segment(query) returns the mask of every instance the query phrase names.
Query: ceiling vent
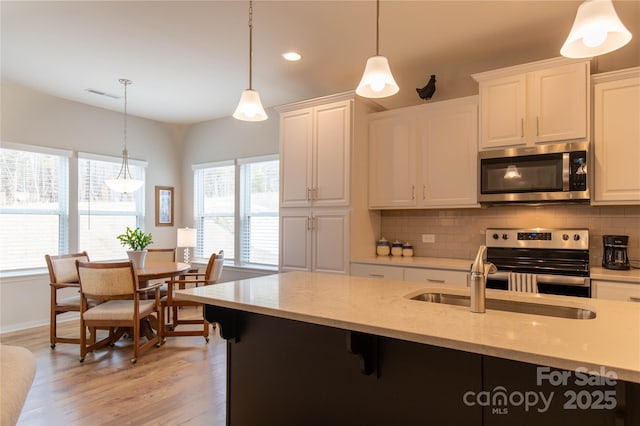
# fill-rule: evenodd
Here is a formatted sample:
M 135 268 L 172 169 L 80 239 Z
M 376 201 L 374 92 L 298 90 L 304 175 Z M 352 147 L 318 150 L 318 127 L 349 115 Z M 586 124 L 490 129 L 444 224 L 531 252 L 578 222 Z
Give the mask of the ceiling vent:
M 105 96 L 114 99 L 120 99 L 121 97 L 117 95 L 106 93 L 102 91 L 90 88 L 87 88 L 86 91 L 90 93 L 102 96 Z

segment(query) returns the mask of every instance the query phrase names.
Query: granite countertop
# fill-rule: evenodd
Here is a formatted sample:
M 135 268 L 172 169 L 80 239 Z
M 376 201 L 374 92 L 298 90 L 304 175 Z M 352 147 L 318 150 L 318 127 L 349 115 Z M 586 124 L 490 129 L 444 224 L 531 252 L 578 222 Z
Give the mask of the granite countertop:
M 316 273 L 290 272 L 178 291 L 187 299 L 208 304 L 327 326 L 357 331 L 404 340 L 570 370 L 585 366 L 590 371 L 613 371 L 622 380 L 640 383 L 640 304 L 605 300 L 487 290 L 488 297 L 586 308 L 596 312 L 596 318 L 585 320 L 567 319 L 490 310 L 483 314 L 472 313 L 465 307 L 409 300 L 411 296 L 427 291 L 468 294 L 468 289 L 457 289 L 426 285 L 422 283 Z
M 622 270 L 612 270 L 601 267 L 590 267 L 590 275 L 591 279 L 614 281 L 636 284 L 640 284 L 640 269 Z

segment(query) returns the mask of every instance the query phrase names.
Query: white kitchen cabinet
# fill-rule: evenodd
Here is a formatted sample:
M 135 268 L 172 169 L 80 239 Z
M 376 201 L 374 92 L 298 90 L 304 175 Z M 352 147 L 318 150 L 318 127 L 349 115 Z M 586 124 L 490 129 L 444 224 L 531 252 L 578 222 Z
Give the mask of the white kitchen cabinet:
M 372 114 L 369 119 L 369 175 L 369 208 L 375 209 L 477 207 L 477 96 L 463 98 Z
M 351 266 L 351 275 L 372 278 L 380 278 L 398 280 L 404 280 L 404 268 L 400 267 L 376 265 L 353 263 Z
M 350 258 L 369 255 L 379 235 L 380 213 L 369 211 L 367 198 L 368 178 L 368 115 L 383 108 L 378 105 L 356 97 L 353 91 L 325 97 L 302 101 L 278 107 L 281 118 L 280 152 L 281 188 L 280 211 L 280 271 L 312 271 L 348 274 Z
M 480 106 L 480 149 L 491 149 L 532 145 L 549 142 L 587 139 L 589 135 L 588 119 L 589 115 L 589 60 L 575 60 L 563 58 L 557 58 L 475 74 L 472 77 L 479 82 Z
M 593 76 L 594 119 L 594 159 L 595 166 L 593 187 L 592 205 L 625 204 L 640 204 L 640 67 L 632 69 L 601 74 Z
M 349 188 L 351 127 L 351 100 L 345 100 L 327 104 L 286 112 L 281 115 L 281 207 L 333 206 L 347 206 L 349 202 Z
M 369 208 L 398 208 L 413 207 L 417 205 L 416 195 L 417 173 L 417 148 L 418 144 L 416 108 L 404 108 L 395 110 L 371 114 L 369 118 Z
M 592 292 L 594 298 L 625 301 L 634 302 L 640 302 L 640 284 L 618 282 L 599 280 L 592 280 Z
M 421 282 L 433 285 L 440 285 L 453 287 L 466 288 L 468 272 L 459 271 L 436 269 L 405 268 L 404 275 L 404 281 Z
M 422 129 L 420 141 L 420 177 L 418 206 L 427 208 L 466 207 L 479 207 L 477 200 L 478 183 L 477 161 L 478 143 L 478 115 L 477 96 L 429 104 L 420 111 L 419 119 Z
M 349 214 L 345 211 L 313 211 L 305 209 L 290 209 L 281 215 L 280 220 L 281 233 L 280 262 L 282 271 L 311 271 L 348 274 L 349 226 Z

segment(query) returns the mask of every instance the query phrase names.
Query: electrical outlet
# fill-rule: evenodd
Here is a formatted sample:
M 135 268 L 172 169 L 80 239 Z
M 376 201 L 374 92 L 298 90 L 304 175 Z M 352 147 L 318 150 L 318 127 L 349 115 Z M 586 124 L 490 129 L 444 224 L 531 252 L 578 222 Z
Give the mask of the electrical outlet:
M 435 235 L 433 234 L 422 234 L 422 242 L 425 243 L 435 243 Z

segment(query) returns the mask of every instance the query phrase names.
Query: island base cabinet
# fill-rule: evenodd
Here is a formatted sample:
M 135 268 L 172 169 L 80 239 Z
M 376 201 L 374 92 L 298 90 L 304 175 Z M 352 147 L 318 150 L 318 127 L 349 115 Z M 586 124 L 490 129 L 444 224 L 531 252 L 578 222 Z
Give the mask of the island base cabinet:
M 236 426 L 247 425 L 423 425 L 474 425 L 481 416 L 481 407 L 465 407 L 460 398 L 467 390 L 480 390 L 480 356 L 472 354 L 379 337 L 375 337 L 377 349 L 377 367 L 369 376 L 361 372 L 361 358 L 347 351 L 348 331 L 259 315 L 242 313 L 238 318 L 239 341 L 230 340 L 228 350 L 228 401 L 227 424 Z
M 602 377 L 493 357 L 292 320 L 205 305 L 205 316 L 208 321 L 220 323 L 221 335 L 227 340 L 227 424 L 236 426 L 251 425 L 511 425 L 640 425 L 640 385 L 621 381 L 615 383 L 593 382 Z

